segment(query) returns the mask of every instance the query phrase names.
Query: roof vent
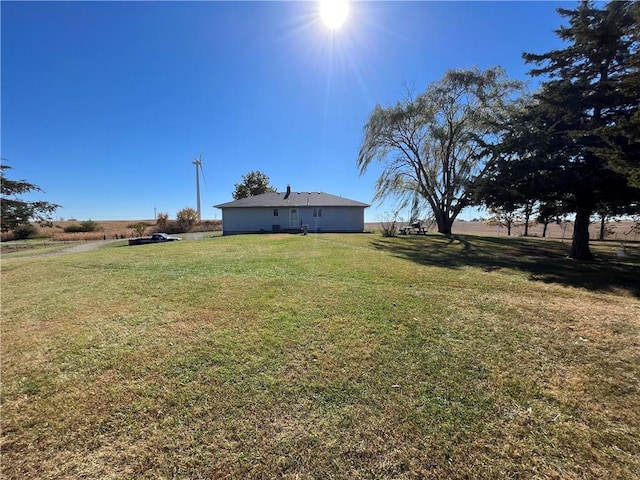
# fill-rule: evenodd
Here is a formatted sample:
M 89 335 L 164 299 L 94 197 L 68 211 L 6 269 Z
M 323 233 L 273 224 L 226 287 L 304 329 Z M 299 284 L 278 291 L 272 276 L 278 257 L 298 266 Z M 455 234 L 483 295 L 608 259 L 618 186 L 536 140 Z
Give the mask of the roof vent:
M 291 189 L 290 185 L 287 185 L 286 193 L 284 197 L 284 199 L 288 199 L 288 198 L 291 193 Z

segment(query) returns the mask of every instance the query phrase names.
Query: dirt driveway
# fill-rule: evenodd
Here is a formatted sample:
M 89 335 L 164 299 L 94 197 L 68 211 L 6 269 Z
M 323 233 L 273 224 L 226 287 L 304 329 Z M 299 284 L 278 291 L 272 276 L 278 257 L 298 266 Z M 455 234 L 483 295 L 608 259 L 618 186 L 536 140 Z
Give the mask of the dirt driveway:
M 88 242 L 72 246 L 56 252 L 52 252 L 52 254 L 77 253 L 89 251 L 97 249 L 105 245 L 119 241 L 123 240 L 107 240 L 105 241 L 88 241 Z
M 77 253 L 95 250 L 111 243 L 118 242 L 123 240 L 102 240 L 100 241 L 85 241 L 73 244 L 69 246 L 51 251 L 37 249 L 39 248 L 27 249 L 20 249 L 21 253 L 19 256 L 24 258 L 29 257 L 43 257 L 61 255 L 71 253 Z M 14 252 L 10 251 L 3 251 L 2 257 L 13 257 Z

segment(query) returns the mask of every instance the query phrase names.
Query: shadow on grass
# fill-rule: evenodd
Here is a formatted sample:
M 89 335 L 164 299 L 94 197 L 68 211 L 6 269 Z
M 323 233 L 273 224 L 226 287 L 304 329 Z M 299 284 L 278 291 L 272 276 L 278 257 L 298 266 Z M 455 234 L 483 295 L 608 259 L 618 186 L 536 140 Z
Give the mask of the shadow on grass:
M 592 245 L 592 250 L 596 256 L 596 260 L 592 262 L 578 262 L 567 258 L 569 247 L 567 243 L 532 238 L 490 237 L 467 235 L 430 235 L 410 237 L 382 238 L 373 242 L 375 248 L 386 251 L 398 257 L 405 258 L 421 264 L 455 269 L 468 266 L 480 268 L 488 272 L 500 269 L 513 269 L 529 273 L 531 281 L 538 281 L 568 285 L 596 291 L 626 291 L 635 296 L 640 298 L 640 248 L 636 245 L 627 249 L 627 257 L 617 258 L 614 244 Z

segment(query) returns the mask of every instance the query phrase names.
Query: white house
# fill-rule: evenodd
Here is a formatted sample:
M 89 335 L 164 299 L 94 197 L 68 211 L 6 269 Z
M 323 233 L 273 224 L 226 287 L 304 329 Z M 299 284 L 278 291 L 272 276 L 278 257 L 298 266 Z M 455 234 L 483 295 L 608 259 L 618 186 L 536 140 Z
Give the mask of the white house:
M 222 210 L 222 221 L 223 235 L 272 232 L 300 232 L 304 225 L 311 232 L 364 232 L 364 210 L 368 204 L 321 192 L 292 192 L 288 186 L 286 193 L 271 192 L 245 198 L 214 206 Z

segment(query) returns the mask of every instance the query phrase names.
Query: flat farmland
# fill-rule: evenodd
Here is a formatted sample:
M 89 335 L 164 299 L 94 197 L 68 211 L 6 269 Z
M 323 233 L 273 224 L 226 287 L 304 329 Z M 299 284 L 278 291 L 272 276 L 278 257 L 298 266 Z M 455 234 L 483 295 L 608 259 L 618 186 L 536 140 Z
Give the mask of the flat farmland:
M 458 221 L 454 222 L 452 230 L 454 234 L 496 236 L 507 237 L 507 230 L 505 226 L 489 225 L 481 221 Z M 635 222 L 629 221 L 612 221 L 605 224 L 605 239 L 611 241 L 640 241 L 640 230 L 634 229 Z M 552 239 L 570 241 L 573 233 L 573 225 L 570 221 L 559 224 L 553 223 L 548 225 L 545 237 Z M 544 225 L 536 224 L 529 227 L 528 235 L 535 238 L 542 238 Z M 600 223 L 592 223 L 589 228 L 591 240 L 600 239 Z M 524 226 L 519 224 L 512 227 L 511 236 L 516 237 L 524 236 Z M 372 231 L 381 230 L 382 223 L 367 223 L 366 228 Z M 436 232 L 438 228 L 434 225 L 430 227 L 430 231 Z
M 117 237 L 130 237 L 135 235 L 133 224 L 142 223 L 152 226 L 157 223 L 152 219 L 144 219 L 140 220 L 97 220 L 99 231 L 88 233 L 68 234 L 63 232 L 65 227 L 78 224 L 79 220 L 54 221 L 52 227 L 41 228 L 41 233 L 55 240 L 98 240 L 104 238 L 111 239 Z M 505 227 L 487 225 L 481 221 L 455 221 L 453 228 L 453 234 L 462 234 L 500 236 L 507 236 L 507 231 Z M 640 232 L 633 229 L 635 223 L 630 221 L 612 221 L 606 223 L 606 230 L 605 239 L 619 241 L 640 241 Z M 570 240 L 572 236 L 573 223 L 569 222 L 560 224 L 552 223 L 547 227 L 546 238 Z M 540 238 L 543 234 L 543 225 L 530 225 L 529 236 Z M 595 240 L 599 238 L 600 232 L 600 223 L 593 223 L 590 227 L 590 237 Z M 365 230 L 373 232 L 381 230 L 381 223 L 377 222 L 365 223 Z M 524 226 L 517 225 L 512 228 L 511 236 L 517 237 L 524 235 Z M 222 221 L 218 220 L 205 220 L 204 222 L 211 225 L 211 230 L 220 230 Z M 431 231 L 436 231 L 435 226 L 431 226 Z

